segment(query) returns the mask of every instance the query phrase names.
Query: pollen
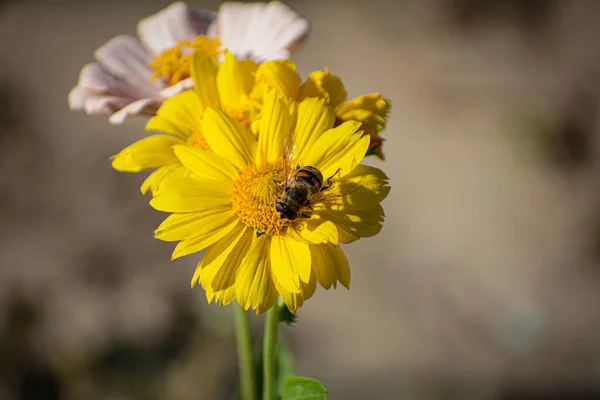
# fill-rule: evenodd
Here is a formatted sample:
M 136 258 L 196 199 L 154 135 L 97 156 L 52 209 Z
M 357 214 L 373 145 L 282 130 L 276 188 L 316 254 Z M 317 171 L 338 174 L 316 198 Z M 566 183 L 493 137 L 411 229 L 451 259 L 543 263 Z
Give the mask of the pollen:
M 193 40 L 181 40 L 174 46 L 165 50 L 153 59 L 149 66 L 154 72 L 151 78 L 152 82 L 161 77 L 170 86 L 191 76 L 190 67 L 191 56 L 195 51 L 205 55 L 217 57 L 221 51 L 221 44 L 219 38 L 210 38 L 202 35 Z
M 257 233 L 263 233 L 272 236 L 278 234 L 289 225 L 289 220 L 281 218 L 276 210 L 276 202 L 283 193 L 284 188 L 281 184 L 284 178 L 284 169 L 282 161 L 270 163 L 264 163 L 260 165 L 250 165 L 244 168 L 239 177 L 233 184 L 233 212 L 248 226 L 254 228 Z
M 256 120 L 262 108 L 262 104 L 243 93 L 239 100 L 239 105 L 237 108 L 231 107 L 226 106 L 228 105 L 222 105 L 224 111 L 235 120 L 243 126 L 247 128 L 251 127 L 252 122 Z
M 202 132 L 198 126 L 191 134 L 188 138 L 187 141 L 188 144 L 202 150 L 211 150 L 211 149 Z

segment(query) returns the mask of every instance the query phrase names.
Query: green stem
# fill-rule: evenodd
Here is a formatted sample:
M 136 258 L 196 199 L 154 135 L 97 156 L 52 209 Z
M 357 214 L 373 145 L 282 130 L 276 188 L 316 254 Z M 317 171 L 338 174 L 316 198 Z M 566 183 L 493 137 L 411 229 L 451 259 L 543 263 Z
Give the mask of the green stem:
M 251 332 L 248 312 L 236 303 L 234 306 L 235 310 L 236 338 L 238 351 L 240 378 L 240 383 L 242 398 L 244 400 L 256 400 L 256 388 L 254 368 L 254 362 L 251 339 Z
M 263 353 L 263 400 L 276 400 L 275 387 L 275 372 L 276 360 L 277 342 L 279 315 L 279 301 L 267 313 L 264 336 Z

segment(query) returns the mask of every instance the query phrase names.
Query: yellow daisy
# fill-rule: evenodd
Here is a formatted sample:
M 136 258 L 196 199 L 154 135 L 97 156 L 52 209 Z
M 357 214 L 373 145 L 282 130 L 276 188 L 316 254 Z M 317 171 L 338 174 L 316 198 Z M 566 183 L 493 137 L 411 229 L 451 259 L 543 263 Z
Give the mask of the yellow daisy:
M 347 96 L 346 91 L 340 79 L 326 70 L 314 72 L 303 85 L 294 64 L 287 60 L 266 61 L 260 65 L 250 60 L 238 61 L 234 55 L 226 50 L 223 63 L 219 64 L 216 58 L 196 53 L 192 57 L 190 72 L 194 81 L 194 88 L 169 98 L 162 105 L 155 116 L 149 120 L 145 130 L 155 133 L 129 146 L 113 157 L 112 166 L 119 171 L 134 172 L 157 168 L 142 185 L 142 192 L 154 190 L 166 172 L 180 164 L 172 149 L 174 145 L 184 144 L 188 146 L 207 150 L 211 149 L 204 137 L 205 133 L 201 127 L 204 111 L 207 107 L 220 109 L 256 134 L 260 134 L 259 120 L 263 114 L 263 100 L 265 93 L 272 91 L 280 98 L 296 102 L 312 97 L 322 98 L 325 105 L 343 111 L 337 115 L 337 124 L 349 120 L 356 120 L 362 123 L 361 129 L 371 136 L 372 129 L 365 122 L 373 112 L 365 107 L 371 106 L 362 100 L 343 104 Z M 379 127 L 385 126 L 385 116 L 383 122 Z
M 298 103 L 282 99 L 270 91 L 264 99 L 258 139 L 248 128 L 221 110 L 210 108 L 205 110 L 199 127 L 210 150 L 184 145 L 173 146 L 174 153 L 187 173 L 166 173 L 154 194 L 151 205 L 158 210 L 172 213 L 155 232 L 157 239 L 179 242 L 174 251 L 173 259 L 207 249 L 192 279 L 192 287 L 199 282 L 205 290 L 208 300 L 224 305 L 236 299 L 246 309 L 251 308 L 261 313 L 269 309 L 280 295 L 293 313 L 315 292 L 317 282 L 327 290 L 338 282 L 348 288 L 350 281 L 349 263 L 338 245 L 378 234 L 385 215 L 380 204 L 389 191 L 385 174 L 377 168 L 359 165 L 369 146 L 369 137 L 359 132 L 360 122 L 350 121 L 335 127 L 335 114 L 323 99 L 311 98 Z M 289 200 L 296 197 L 307 201 L 293 205 Z M 315 171 L 311 179 L 307 179 L 306 170 Z M 296 213 L 289 212 L 288 206 L 292 207 Z

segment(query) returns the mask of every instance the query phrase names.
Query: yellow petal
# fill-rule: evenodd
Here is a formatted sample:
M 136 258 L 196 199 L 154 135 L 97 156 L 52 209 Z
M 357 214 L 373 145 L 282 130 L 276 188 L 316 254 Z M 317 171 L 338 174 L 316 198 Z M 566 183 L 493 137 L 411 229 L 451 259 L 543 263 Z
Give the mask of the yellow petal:
M 307 219 L 305 218 L 293 224 L 288 230 L 290 237 L 297 241 L 309 244 L 336 243 L 338 242 L 338 230 L 334 223 L 324 219 L 319 215 L 315 214 L 311 218 Z
M 200 251 L 211 245 L 226 235 L 237 227 L 239 223 L 239 219 L 231 217 L 221 223 L 220 227 L 211 232 L 200 236 L 191 237 L 183 240 L 178 243 L 172 254 L 172 259 L 174 259 L 189 255 Z
M 216 153 L 228 159 L 239 169 L 251 163 L 256 147 L 256 141 L 250 131 L 238 123 L 229 116 L 219 110 L 209 108 L 205 112 L 201 127 L 204 136 L 211 149 Z
M 177 160 L 171 146 L 182 143 L 180 139 L 172 136 L 164 135 L 151 135 L 132 144 L 124 149 L 116 155 L 112 157 L 112 167 L 118 171 L 131 172 L 139 172 L 146 169 L 160 167 L 177 162 Z
M 321 217 L 330 221 L 334 223 L 338 231 L 339 242 L 344 243 L 350 243 L 359 239 L 358 230 L 356 227 L 354 222 L 343 212 L 336 212 L 331 210 L 331 207 L 326 209 L 319 209 L 318 212 Z
M 252 94 L 253 98 L 260 98 L 266 94 L 269 90 L 275 90 L 277 95 L 285 99 L 298 99 L 300 94 L 300 85 L 301 81 L 300 77 L 296 71 L 295 65 L 289 60 L 276 60 L 263 62 L 258 68 L 256 72 L 256 81 Z
M 319 283 L 324 289 L 328 289 L 337 284 L 337 271 L 334 262 L 329 253 L 327 245 L 314 245 L 310 246 L 312 267 L 317 279 Z
M 350 278 L 350 268 L 346 257 L 338 245 L 329 244 L 317 245 L 311 246 L 311 253 L 314 272 L 319 283 L 323 288 L 328 289 L 336 286 L 337 281 L 347 288 L 349 288 Z
M 154 198 L 150 201 L 150 205 L 159 211 L 172 212 L 192 212 L 227 206 L 232 203 L 231 186 L 212 180 L 202 180 L 190 177 L 177 177 L 177 179 L 163 179 L 161 185 L 155 193 Z
M 304 300 L 307 300 L 311 298 L 314 294 L 316 290 L 316 286 L 317 282 L 316 275 L 312 269 L 311 270 L 311 275 L 308 283 L 301 282 L 302 289 L 302 293 Z
M 152 172 L 145 180 L 142 184 L 140 189 L 142 194 L 146 194 L 150 190 L 152 194 L 157 187 L 160 181 L 168 171 L 172 168 L 176 167 L 179 164 L 170 164 L 159 168 Z
M 217 76 L 219 69 L 218 63 L 215 57 L 203 55 L 199 52 L 195 52 L 192 56 L 191 63 L 191 73 L 194 83 L 194 88 L 203 107 L 220 107 L 219 94 L 217 88 Z
M 198 149 L 190 146 L 179 145 L 173 148 L 174 152 L 181 163 L 192 171 L 200 178 L 215 180 L 222 182 L 231 182 L 239 176 L 238 172 L 228 159 L 217 154 L 211 151 Z
M 177 176 L 187 178 L 191 171 L 178 162 L 177 164 L 172 164 L 164 166 L 159 168 L 155 171 L 150 174 L 142 184 L 141 189 L 142 194 L 146 194 L 149 189 L 154 194 L 158 189 L 163 179 L 167 178 L 172 179 Z
M 249 95 L 254 83 L 254 75 L 257 69 L 257 64 L 250 60 L 237 61 L 234 55 L 226 50 L 225 53 L 225 58 L 217 74 L 217 83 L 221 104 L 226 109 L 239 109 L 244 98 Z
M 210 288 L 216 291 L 223 290 L 235 285 L 236 279 L 236 275 L 240 266 L 241 266 L 250 249 L 252 243 L 252 239 L 255 234 L 251 229 L 245 229 L 243 234 L 237 241 L 235 246 L 223 261 L 221 266 L 215 272 L 210 284 Z
M 316 71 L 311 73 L 304 84 L 302 86 L 302 98 L 306 98 L 315 97 L 324 99 L 326 103 L 332 107 L 335 107 L 344 102 L 347 97 L 347 92 L 340 78 L 326 70 L 322 71 Z
M 295 148 L 294 153 L 295 159 L 300 160 L 307 157 L 304 156 L 310 153 L 311 147 L 324 132 L 334 127 L 335 115 L 330 107 L 325 106 L 323 99 L 310 98 L 301 102 L 298 107 L 298 113 L 294 136 L 294 144 Z
M 361 237 L 369 237 L 378 233 L 381 229 L 384 216 L 384 211 L 379 203 L 390 193 L 386 175 L 379 169 L 369 166 L 359 165 L 349 174 L 339 181 L 334 183 L 330 189 L 337 192 L 337 186 L 352 185 L 356 189 L 340 198 L 314 205 L 315 213 L 325 220 L 329 220 L 335 224 L 339 232 L 339 241 L 343 243 L 349 243 Z
M 240 267 L 242 260 L 248 253 L 252 240 L 253 233 L 251 229 L 242 229 L 241 235 L 236 232 L 232 235 L 233 240 L 229 239 L 230 243 L 220 243 L 201 265 L 202 270 L 200 274 L 201 283 L 205 289 L 217 292 L 225 290 L 235 285 L 237 272 Z
M 391 106 L 391 101 L 384 98 L 378 93 L 371 93 L 371 94 L 360 96 L 346 103 L 342 104 L 336 108 L 336 113 L 338 117 L 344 120 L 349 120 L 354 119 L 362 122 L 370 128 L 379 131 L 385 128 L 386 119 Z
M 211 287 L 212 280 L 222 265 L 225 260 L 242 237 L 247 231 L 252 232 L 252 230 L 247 228 L 244 224 L 238 221 L 228 233 L 209 247 L 198 265 L 191 283 L 192 287 L 199 281 L 202 285 L 204 289 L 208 291 Z
M 271 274 L 270 258 L 268 258 L 270 238 L 266 235 L 262 235 L 258 238 L 254 235 L 252 239 L 251 246 L 238 271 L 236 278 L 236 293 L 239 304 L 246 309 L 251 308 L 256 309 L 257 314 L 264 312 L 273 306 L 277 298 L 277 294 Z
M 336 114 L 340 122 L 351 120 L 360 121 L 362 124 L 360 129 L 370 136 L 370 145 L 367 155 L 375 154 L 379 158 L 384 159 L 382 148 L 384 139 L 379 136 L 379 132 L 385 129 L 389 111 L 391 106 L 391 101 L 382 97 L 379 93 L 373 93 L 368 95 L 360 96 L 347 103 L 342 104 L 336 108 Z
M 360 185 L 359 189 L 351 194 L 351 201 L 355 206 L 368 208 L 371 205 L 383 201 L 389 193 L 390 188 L 388 184 L 388 178 L 383 171 L 375 167 L 364 165 L 358 165 L 351 173 L 344 177 L 344 182 L 348 182 L 356 185 Z
M 316 289 L 316 282 L 317 282 L 315 273 L 311 271 L 311 275 L 308 283 L 300 282 L 301 288 L 300 293 L 294 293 L 286 291 L 275 279 L 275 286 L 289 310 L 293 313 L 296 313 L 297 309 L 303 305 L 304 301 L 310 298 L 314 293 Z
M 327 247 L 330 256 L 334 263 L 336 269 L 338 281 L 344 286 L 349 289 L 351 275 L 348 261 L 340 246 L 336 245 L 329 244 Z
M 338 127 L 326 131 L 313 145 L 310 152 L 303 161 L 305 165 L 312 165 L 320 169 L 325 179 L 327 179 L 336 173 L 339 168 L 339 173 L 338 177 L 342 177 L 352 171 L 364 157 L 369 145 L 369 136 L 361 136 L 361 133 L 355 133 L 360 123 L 352 121 L 348 121 Z
M 233 302 L 236 298 L 235 285 L 226 289 L 216 291 L 209 288 L 206 289 L 206 294 L 208 302 L 211 303 L 214 299 L 214 302 L 222 306 L 228 305 Z
M 189 137 L 190 133 L 195 130 L 199 126 L 204 108 L 197 94 L 193 88 L 184 92 L 175 95 L 165 100 L 157 112 L 157 115 L 149 120 L 146 126 L 146 131 L 158 131 L 171 134 L 179 137 L 185 140 Z
M 284 142 L 292 133 L 294 121 L 294 110 L 290 102 L 285 101 L 277 96 L 273 90 L 267 94 L 261 114 L 260 125 L 260 133 L 258 141 L 257 154 L 256 158 L 258 163 L 272 162 L 284 156 Z
M 155 238 L 165 241 L 176 241 L 194 237 L 207 236 L 214 234 L 230 220 L 234 217 L 230 207 L 222 207 L 212 209 L 187 213 L 175 213 L 166 218 L 155 231 Z
M 300 291 L 300 280 L 307 282 L 310 276 L 310 252 L 307 244 L 282 236 L 274 236 L 271 241 L 270 254 L 274 279 L 286 290 L 295 294 Z

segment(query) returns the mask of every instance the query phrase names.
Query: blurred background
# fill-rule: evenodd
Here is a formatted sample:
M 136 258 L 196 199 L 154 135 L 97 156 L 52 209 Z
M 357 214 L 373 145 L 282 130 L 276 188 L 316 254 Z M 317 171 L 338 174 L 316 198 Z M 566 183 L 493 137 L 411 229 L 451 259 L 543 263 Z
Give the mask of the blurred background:
M 351 96 L 378 91 L 394 101 L 385 144 L 386 161 L 369 160 L 390 175 L 392 191 L 384 203 L 387 218 L 381 234 L 344 248 L 352 265 L 352 290 L 320 291 L 299 310 L 297 326 L 282 331 L 295 354 L 299 374 L 321 379 L 333 399 L 562 399 L 600 396 L 600 174 L 598 114 L 600 87 L 600 2 L 593 0 L 300 0 L 288 2 L 312 22 L 312 32 L 295 57 L 301 74 L 326 67 L 343 78 Z M 164 216 L 150 208 L 137 189 L 145 177 L 113 171 L 107 158 L 143 135 L 144 118 L 133 118 L 120 127 L 110 126 L 107 120 L 68 111 L 67 94 L 76 83 L 81 66 L 93 60 L 93 51 L 117 33 L 135 34 L 136 21 L 171 4 L 160 0 L 82 1 L 0 0 L 0 399 L 176 399 L 231 399 L 235 390 L 236 358 L 230 309 L 206 304 L 203 290 L 188 288 L 198 257 L 169 262 L 172 245 L 153 239 L 153 231 Z M 219 2 L 197 0 L 189 5 L 215 10 Z M 253 318 L 258 339 L 263 318 Z

